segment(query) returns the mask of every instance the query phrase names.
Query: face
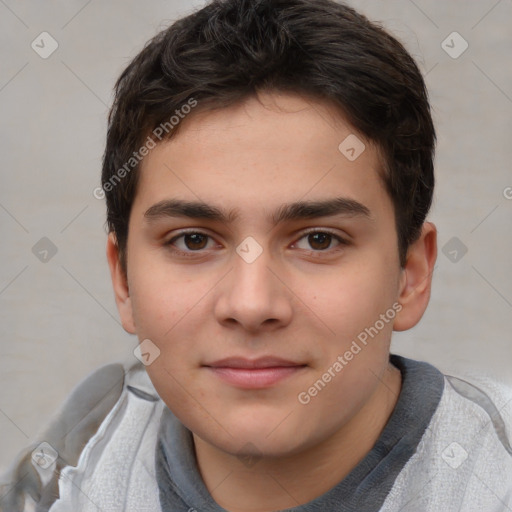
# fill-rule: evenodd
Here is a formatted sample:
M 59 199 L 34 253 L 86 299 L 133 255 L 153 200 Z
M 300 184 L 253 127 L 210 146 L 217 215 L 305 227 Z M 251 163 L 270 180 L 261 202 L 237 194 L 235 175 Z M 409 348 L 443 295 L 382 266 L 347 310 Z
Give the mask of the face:
M 406 281 L 399 262 L 393 205 L 378 174 L 382 164 L 376 149 L 328 106 L 296 96 L 275 94 L 248 99 L 243 105 L 187 117 L 178 136 L 155 147 L 143 161 L 137 195 L 131 212 L 127 249 L 127 279 L 124 293 L 121 277 L 113 278 L 124 328 L 142 340 L 149 339 L 161 353 L 146 369 L 157 391 L 176 416 L 203 441 L 234 455 L 250 442 L 261 454 L 278 455 L 293 453 L 324 440 L 349 423 L 373 395 L 388 364 L 389 342 Z M 348 148 L 340 144 L 350 136 Z

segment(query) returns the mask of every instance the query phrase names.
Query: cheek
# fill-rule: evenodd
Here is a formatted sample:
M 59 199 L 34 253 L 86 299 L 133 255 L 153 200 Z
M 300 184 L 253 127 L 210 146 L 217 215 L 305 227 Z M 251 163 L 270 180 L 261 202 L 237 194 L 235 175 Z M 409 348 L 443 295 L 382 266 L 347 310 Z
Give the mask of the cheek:
M 357 334 L 357 331 L 371 325 L 384 313 L 390 308 L 396 299 L 397 291 L 397 273 L 390 267 L 377 261 L 372 264 L 362 261 L 357 265 L 344 272 L 343 268 L 329 279 L 322 282 L 323 286 L 310 288 L 308 296 L 316 298 L 308 301 L 312 308 L 336 334 L 346 339 Z
M 198 280 L 185 279 L 177 274 L 167 271 L 156 272 L 154 268 L 150 270 L 142 266 L 132 275 L 131 294 L 133 313 L 137 328 L 138 340 L 150 339 L 160 351 L 160 355 L 147 369 L 149 376 L 155 375 L 156 382 L 165 382 L 166 390 L 170 385 L 174 392 L 179 383 L 174 381 L 170 374 L 181 382 L 187 378 L 185 370 L 195 365 L 200 353 L 201 329 L 205 321 L 204 301 L 200 301 L 205 294 L 205 285 Z
M 140 339 L 145 338 L 153 339 L 156 344 L 179 319 L 179 310 L 180 304 L 175 302 L 175 298 L 162 283 L 153 283 L 146 279 L 139 287 L 136 283 L 133 288 L 131 294 L 133 313 L 137 327 L 137 333 Z
M 205 405 L 212 402 L 212 397 L 208 395 L 208 390 L 196 385 L 194 379 L 190 376 L 189 372 L 183 372 L 183 365 L 177 364 L 172 365 L 165 357 L 160 357 L 150 365 L 146 367 L 146 371 L 158 394 L 173 413 L 186 427 L 194 431 L 206 427 L 214 431 L 216 425 L 212 418 L 205 409 Z
M 198 287 L 198 282 L 194 283 L 191 279 L 185 279 L 177 272 L 167 265 L 158 265 L 146 263 L 143 259 L 134 257 L 132 261 L 132 272 L 130 276 L 130 293 L 134 317 L 137 325 L 137 333 L 139 337 L 153 337 L 157 339 L 166 338 L 175 326 L 194 306 L 200 296 L 201 291 Z

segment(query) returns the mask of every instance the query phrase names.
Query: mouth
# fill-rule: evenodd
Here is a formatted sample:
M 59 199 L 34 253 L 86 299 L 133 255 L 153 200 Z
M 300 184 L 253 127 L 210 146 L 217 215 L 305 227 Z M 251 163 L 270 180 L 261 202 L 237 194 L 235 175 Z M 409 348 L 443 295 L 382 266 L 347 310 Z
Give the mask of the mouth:
M 232 357 L 202 365 L 208 370 L 217 378 L 230 385 L 244 389 L 262 389 L 271 387 L 284 380 L 300 373 L 308 366 L 305 364 L 275 357 L 264 357 L 256 359 L 252 359 Z

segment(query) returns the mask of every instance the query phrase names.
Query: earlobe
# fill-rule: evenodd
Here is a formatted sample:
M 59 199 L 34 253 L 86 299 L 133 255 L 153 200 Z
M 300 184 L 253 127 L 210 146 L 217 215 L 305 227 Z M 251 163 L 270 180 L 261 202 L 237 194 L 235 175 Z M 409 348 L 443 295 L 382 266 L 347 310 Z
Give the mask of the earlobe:
M 134 323 L 132 304 L 129 289 L 127 277 L 121 266 L 119 258 L 119 251 L 115 234 L 111 232 L 108 236 L 106 251 L 116 303 L 120 316 L 123 327 L 129 334 L 136 334 L 135 321 Z
M 437 231 L 434 224 L 427 222 L 423 225 L 420 237 L 409 247 L 405 266 L 402 270 L 400 281 L 399 296 L 398 300 L 402 307 L 395 320 L 393 327 L 395 331 L 403 331 L 412 328 L 420 321 L 427 307 L 430 297 L 433 271 L 437 256 Z

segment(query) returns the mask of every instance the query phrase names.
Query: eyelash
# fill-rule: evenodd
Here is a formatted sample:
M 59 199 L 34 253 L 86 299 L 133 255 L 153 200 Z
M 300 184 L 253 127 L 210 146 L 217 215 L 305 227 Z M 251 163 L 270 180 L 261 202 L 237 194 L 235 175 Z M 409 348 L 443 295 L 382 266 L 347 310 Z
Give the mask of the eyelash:
M 173 237 L 164 244 L 165 246 L 170 248 L 172 252 L 180 256 L 189 257 L 196 257 L 205 251 L 201 249 L 196 251 L 191 250 L 185 251 L 178 249 L 173 245 L 175 241 L 187 235 L 194 234 L 198 234 L 206 237 L 212 239 L 213 237 L 206 233 L 198 230 L 185 230 L 187 231 L 182 231 L 177 235 Z M 322 254 L 339 250 L 339 246 L 348 246 L 349 242 L 337 234 L 327 229 L 312 228 L 302 233 L 295 243 L 301 240 L 311 234 L 327 234 L 339 242 L 339 245 L 332 249 L 318 250 L 312 249 L 308 252 Z

